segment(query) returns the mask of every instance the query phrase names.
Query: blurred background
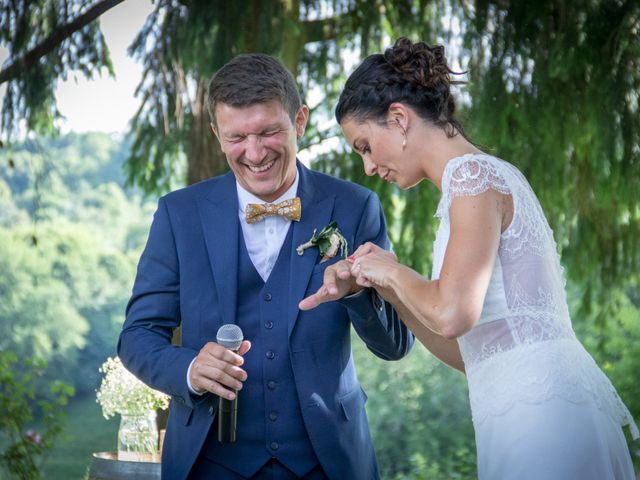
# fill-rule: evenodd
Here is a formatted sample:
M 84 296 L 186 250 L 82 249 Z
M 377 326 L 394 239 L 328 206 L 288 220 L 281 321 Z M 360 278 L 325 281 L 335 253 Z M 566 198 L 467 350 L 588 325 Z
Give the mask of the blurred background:
M 385 207 L 393 246 L 400 259 L 429 277 L 438 190 L 426 184 L 406 192 L 363 175 L 361 163 L 340 137 L 332 112 L 346 77 L 364 56 L 384 50 L 399 36 L 443 45 L 452 66 L 467 83 L 454 88 L 460 117 L 471 137 L 488 151 L 517 165 L 530 180 L 554 231 L 565 272 L 574 326 L 578 336 L 611 380 L 636 419 L 640 421 L 640 111 L 640 3 L 635 0 L 394 0 L 249 0 L 242 2 L 207 0 L 0 0 L 0 328 L 0 478 L 21 461 L 30 464 L 18 478 L 74 479 L 86 477 L 92 451 L 115 451 L 118 419 L 104 420 L 94 395 L 102 377 L 97 368 L 114 352 L 134 274 L 159 195 L 226 171 L 226 163 L 210 131 L 205 102 L 207 82 L 221 65 L 242 52 L 266 52 L 279 58 L 294 74 L 311 110 L 310 125 L 301 144 L 300 158 L 309 166 L 365 185 L 378 193 Z M 376 359 L 354 336 L 354 353 L 361 382 L 369 397 L 367 410 L 384 479 L 475 479 L 475 449 L 465 378 L 432 358 L 419 344 L 405 360 L 392 363 Z M 637 470 L 640 463 L 640 445 L 629 443 Z

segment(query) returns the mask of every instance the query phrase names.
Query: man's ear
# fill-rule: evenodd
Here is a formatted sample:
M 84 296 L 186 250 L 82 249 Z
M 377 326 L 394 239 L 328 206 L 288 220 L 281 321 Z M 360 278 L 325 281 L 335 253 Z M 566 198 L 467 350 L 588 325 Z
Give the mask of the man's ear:
M 224 148 L 219 136 L 218 130 L 213 122 L 210 122 L 210 126 L 211 130 L 217 139 L 221 149 L 223 152 L 224 154 Z
M 396 125 L 406 134 L 409 128 L 410 119 L 410 115 L 407 106 L 399 102 L 395 102 L 389 105 L 387 116 L 387 120 L 390 125 Z
M 303 104 L 299 109 L 296 114 L 295 121 L 296 134 L 298 138 L 301 138 L 304 134 L 309 114 L 309 108 Z

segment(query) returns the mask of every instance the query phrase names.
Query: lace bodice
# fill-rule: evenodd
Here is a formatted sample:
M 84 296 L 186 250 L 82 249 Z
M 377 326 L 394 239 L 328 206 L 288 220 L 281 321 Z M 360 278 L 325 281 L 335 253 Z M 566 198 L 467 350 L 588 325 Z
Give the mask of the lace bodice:
M 558 395 L 574 401 L 593 400 L 623 424 L 634 424 L 628 411 L 617 396 L 613 387 L 575 337 L 572 327 L 565 292 L 565 280 L 553 235 L 538 200 L 523 175 L 512 164 L 486 154 L 469 154 L 449 160 L 442 177 L 442 195 L 436 214 L 440 222 L 434 246 L 432 279 L 439 278 L 450 232 L 449 209 L 456 197 L 478 195 L 491 189 L 512 197 L 514 210 L 511 223 L 501 235 L 498 251 L 480 319 L 472 329 L 458 339 L 467 374 L 474 421 L 482 421 L 488 416 L 502 412 L 518 401 L 536 402 Z

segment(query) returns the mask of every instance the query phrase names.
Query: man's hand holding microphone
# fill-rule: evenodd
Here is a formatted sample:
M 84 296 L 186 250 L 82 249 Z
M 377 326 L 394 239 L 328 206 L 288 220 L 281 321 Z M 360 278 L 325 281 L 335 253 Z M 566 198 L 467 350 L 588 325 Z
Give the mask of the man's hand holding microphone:
M 237 392 L 242 389 L 243 383 L 247 378 L 247 374 L 241 367 L 244 362 L 243 356 L 251 347 L 251 343 L 243 339 L 242 331 L 237 325 L 229 324 L 221 326 L 216 335 L 216 342 L 209 342 L 204 345 L 193 362 L 189 374 L 189 381 L 194 390 L 201 392 L 207 391 L 219 396 L 218 421 L 218 441 L 235 442 L 235 433 L 237 409 Z

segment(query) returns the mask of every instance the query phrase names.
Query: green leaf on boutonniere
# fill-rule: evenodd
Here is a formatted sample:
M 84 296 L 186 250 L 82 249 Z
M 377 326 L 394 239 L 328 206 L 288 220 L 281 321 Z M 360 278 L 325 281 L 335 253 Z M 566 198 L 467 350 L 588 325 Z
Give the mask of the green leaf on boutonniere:
M 310 240 L 300 245 L 296 249 L 298 255 L 303 255 L 305 249 L 312 247 L 317 247 L 322 258 L 320 264 L 334 257 L 335 257 L 339 250 L 341 255 L 346 258 L 348 254 L 348 248 L 346 240 L 337 227 L 337 222 L 332 221 L 317 234 L 315 229 Z

